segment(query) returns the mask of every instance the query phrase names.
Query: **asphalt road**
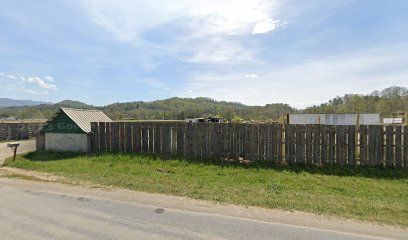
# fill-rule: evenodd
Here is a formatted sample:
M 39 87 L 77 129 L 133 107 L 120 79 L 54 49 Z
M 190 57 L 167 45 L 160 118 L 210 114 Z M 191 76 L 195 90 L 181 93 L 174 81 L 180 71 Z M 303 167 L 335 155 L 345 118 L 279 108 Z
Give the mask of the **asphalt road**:
M 16 142 L 20 143 L 20 145 L 17 149 L 17 154 L 20 154 L 28 152 L 35 151 L 36 147 L 35 142 L 35 140 L 26 140 L 22 141 L 10 141 L 12 142 Z M 4 160 L 9 157 L 13 156 L 13 151 L 8 147 L 7 146 L 7 142 L 2 142 L 4 143 L 0 143 L 0 166 L 2 166 Z
M 49 191 L 42 191 L 18 187 L 12 187 L 5 184 L 0 184 L 0 233 L 1 239 L 131 239 L 257 239 L 285 239 L 289 240 L 304 239 L 328 239 L 332 240 L 347 239 L 359 240 L 368 239 L 384 239 L 329 230 L 296 226 L 288 224 L 266 222 L 227 216 L 156 207 L 121 201 L 112 200 L 101 197 L 90 197 L 82 195 L 75 195 Z

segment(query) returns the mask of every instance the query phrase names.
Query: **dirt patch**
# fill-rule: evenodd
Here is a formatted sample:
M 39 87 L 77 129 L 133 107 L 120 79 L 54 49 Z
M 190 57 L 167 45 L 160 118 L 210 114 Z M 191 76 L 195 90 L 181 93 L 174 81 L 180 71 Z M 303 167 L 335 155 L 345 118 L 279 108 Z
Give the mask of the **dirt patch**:
M 63 177 L 57 176 L 47 173 L 43 173 L 27 170 L 9 167 L 4 167 L 0 168 L 0 176 L 26 176 L 26 177 L 44 181 L 59 181 L 63 180 Z

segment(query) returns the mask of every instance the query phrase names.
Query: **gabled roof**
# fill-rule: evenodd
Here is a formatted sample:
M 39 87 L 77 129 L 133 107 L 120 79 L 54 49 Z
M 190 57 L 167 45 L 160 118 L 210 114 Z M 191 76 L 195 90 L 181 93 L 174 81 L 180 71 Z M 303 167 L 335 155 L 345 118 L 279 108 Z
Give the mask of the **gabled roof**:
M 74 109 L 72 108 L 60 108 L 60 113 L 64 113 L 71 119 L 86 133 L 91 133 L 91 122 L 112 122 L 112 120 L 101 111 L 99 110 Z M 52 118 L 49 122 L 53 120 Z

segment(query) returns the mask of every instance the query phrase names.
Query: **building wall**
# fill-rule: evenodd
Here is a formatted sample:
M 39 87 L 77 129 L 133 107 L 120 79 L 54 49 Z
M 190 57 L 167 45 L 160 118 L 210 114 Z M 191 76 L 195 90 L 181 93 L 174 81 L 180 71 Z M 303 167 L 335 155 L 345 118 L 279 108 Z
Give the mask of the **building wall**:
M 58 151 L 65 151 L 84 152 L 88 152 L 90 149 L 90 143 L 89 136 L 86 134 L 61 133 L 47 133 L 46 131 L 45 136 L 45 150 Z
M 64 113 L 60 113 L 50 122 L 45 125 L 43 129 L 44 132 L 49 133 L 75 133 L 79 134 L 84 132 L 75 122 Z
M 356 125 L 357 119 L 359 115 L 359 125 L 380 125 L 380 115 L 378 114 L 289 114 L 289 124 L 314 124 L 337 125 Z

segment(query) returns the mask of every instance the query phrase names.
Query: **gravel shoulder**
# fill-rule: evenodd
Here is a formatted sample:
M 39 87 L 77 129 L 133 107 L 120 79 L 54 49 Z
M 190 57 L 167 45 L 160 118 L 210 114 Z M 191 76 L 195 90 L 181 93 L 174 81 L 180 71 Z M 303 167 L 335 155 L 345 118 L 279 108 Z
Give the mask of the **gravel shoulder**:
M 35 140 L 25 140 L 23 141 L 9 141 L 12 142 L 16 142 L 20 143 L 20 145 L 17 149 L 17 154 L 21 154 L 31 152 L 36 150 L 36 147 Z M 13 156 L 13 151 L 6 145 L 10 142 L 3 142 L 1 143 L 0 144 L 0 166 L 2 166 L 6 158 Z

